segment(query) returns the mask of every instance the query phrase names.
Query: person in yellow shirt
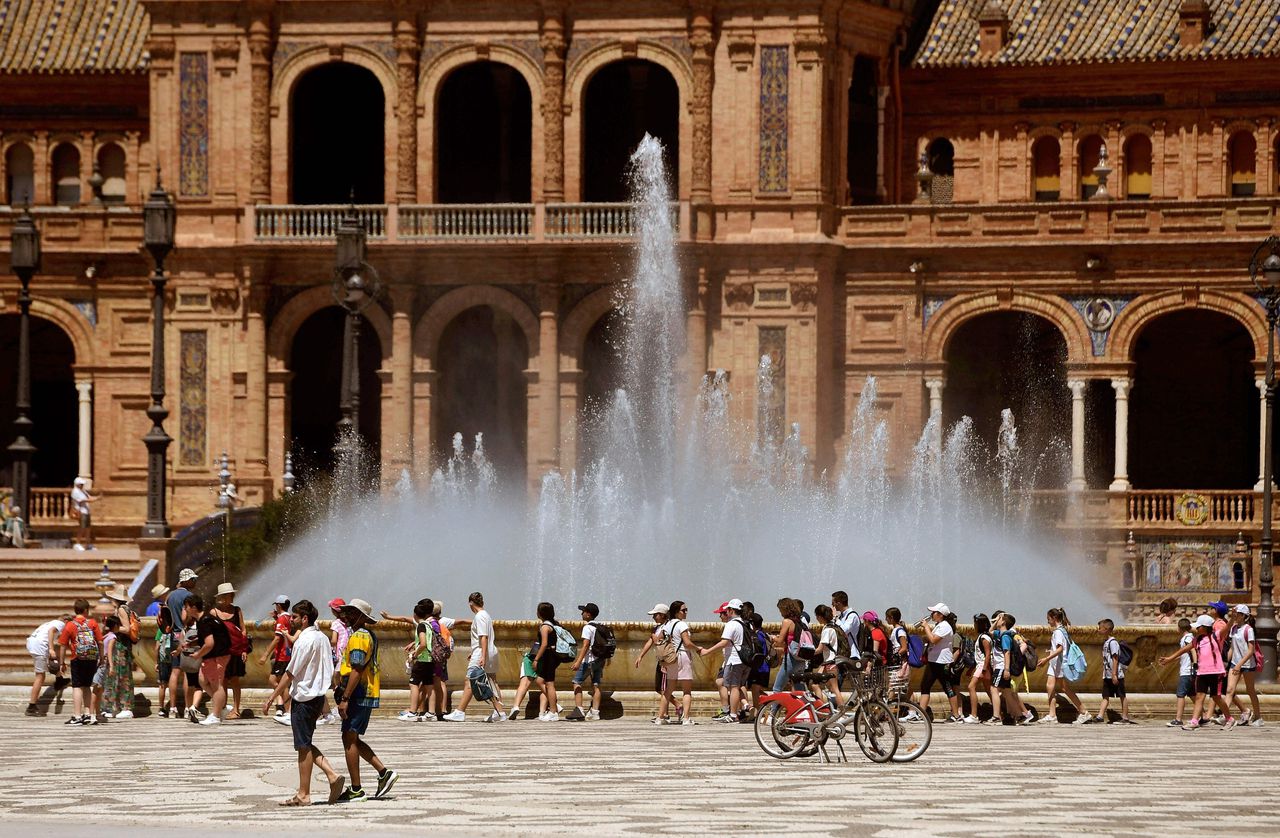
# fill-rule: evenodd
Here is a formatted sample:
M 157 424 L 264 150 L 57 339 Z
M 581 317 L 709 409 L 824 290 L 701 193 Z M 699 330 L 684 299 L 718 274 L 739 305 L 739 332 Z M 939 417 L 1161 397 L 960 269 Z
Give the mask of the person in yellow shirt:
M 351 599 L 342 610 L 343 620 L 350 628 L 351 632 L 339 669 L 339 690 L 337 709 L 342 719 L 342 737 L 351 786 L 338 798 L 338 802 L 363 801 L 366 797 L 360 778 L 360 760 L 364 758 L 378 773 L 377 789 L 370 797 L 377 799 L 385 797 L 398 779 L 398 774 L 384 765 L 373 750 L 361 737 L 366 732 L 372 711 L 379 704 L 380 680 L 377 636 L 368 628 L 376 623 L 371 605 L 362 599 Z

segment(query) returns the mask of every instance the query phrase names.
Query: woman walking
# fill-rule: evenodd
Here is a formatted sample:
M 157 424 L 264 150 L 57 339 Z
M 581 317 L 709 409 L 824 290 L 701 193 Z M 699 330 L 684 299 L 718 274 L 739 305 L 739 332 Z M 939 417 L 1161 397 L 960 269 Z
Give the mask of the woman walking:
M 799 625 L 801 617 L 801 606 L 795 599 L 785 597 L 778 600 L 777 607 L 782 618 L 782 624 L 776 640 L 775 650 L 778 654 L 780 662 L 772 690 L 776 692 L 791 688 L 791 674 L 803 665 L 794 653 L 798 648 Z
M 1080 699 L 1063 673 L 1063 664 L 1071 643 L 1068 630 L 1070 623 L 1064 608 L 1051 608 L 1047 613 L 1047 620 L 1052 629 L 1051 650 L 1047 656 L 1039 661 L 1040 667 L 1048 663 L 1046 686 L 1048 710 L 1047 722 L 1057 722 L 1057 705 L 1055 697 L 1059 689 L 1077 710 L 1077 723 L 1084 724 L 1087 716 Z
M 103 688 L 103 711 L 109 718 L 130 719 L 134 716 L 132 709 L 134 698 L 132 639 L 130 634 L 132 613 L 128 606 L 129 596 L 123 584 L 117 584 L 113 590 L 107 593 L 107 597 L 113 601 L 114 609 L 113 614 L 120 626 L 114 630 L 114 641 L 109 655 L 104 654 L 106 666 Z
M 540 622 L 537 647 L 533 660 L 533 668 L 536 675 L 536 683 L 545 700 L 545 710 L 539 717 L 539 721 L 558 721 L 559 717 L 555 681 L 555 673 L 560 661 L 556 651 L 556 628 L 559 624 L 555 617 L 554 606 L 548 602 L 542 602 L 537 605 L 536 613 Z
M 658 603 L 648 612 L 654 622 L 654 630 L 641 649 L 634 663 L 634 667 L 638 669 L 649 650 L 665 640 L 665 635 L 660 634 L 660 628 L 669 621 L 669 607 L 664 603 Z M 659 652 L 659 659 L 655 666 L 654 679 L 654 691 L 659 697 L 660 711 L 655 720 L 655 724 L 665 724 L 665 707 L 662 703 L 663 698 L 668 696 L 664 669 Z

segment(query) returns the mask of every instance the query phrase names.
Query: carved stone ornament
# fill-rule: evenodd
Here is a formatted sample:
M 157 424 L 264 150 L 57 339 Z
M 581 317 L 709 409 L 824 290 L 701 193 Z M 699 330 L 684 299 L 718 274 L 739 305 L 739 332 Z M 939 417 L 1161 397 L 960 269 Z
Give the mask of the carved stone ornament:
M 790 287 L 790 295 L 793 306 L 800 309 L 808 309 L 815 305 L 818 298 L 818 284 L 813 282 L 791 282 Z
M 238 310 L 240 301 L 240 292 L 238 288 L 233 287 L 219 287 L 211 289 L 210 298 L 213 309 L 220 313 L 228 313 Z
M 147 40 L 145 47 L 152 63 L 167 63 L 173 61 L 176 51 L 176 46 L 174 40 L 170 38 L 153 38 Z
M 724 288 L 724 298 L 726 306 L 732 309 L 743 309 L 751 307 L 755 300 L 755 284 L 750 282 L 740 282 L 742 283 L 726 284 Z
M 233 64 L 238 61 L 240 50 L 240 40 L 232 38 L 219 38 L 213 40 L 212 47 L 212 51 L 215 62 L 222 63 Z
M 754 61 L 756 44 L 755 36 L 750 33 L 738 33 L 730 36 L 728 42 L 728 54 L 731 65 L 740 72 L 748 70 Z
M 794 38 L 797 62 L 802 69 L 811 70 L 821 62 L 829 44 L 827 36 L 819 30 L 801 30 L 796 32 Z

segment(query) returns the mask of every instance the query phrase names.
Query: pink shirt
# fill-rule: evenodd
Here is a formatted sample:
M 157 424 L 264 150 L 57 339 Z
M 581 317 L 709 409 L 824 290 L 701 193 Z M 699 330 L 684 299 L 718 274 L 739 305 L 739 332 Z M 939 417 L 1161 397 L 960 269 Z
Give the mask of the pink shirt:
M 1197 639 L 1196 646 L 1198 657 L 1197 674 L 1202 675 L 1219 675 L 1225 672 L 1221 652 L 1216 636 L 1211 632 Z

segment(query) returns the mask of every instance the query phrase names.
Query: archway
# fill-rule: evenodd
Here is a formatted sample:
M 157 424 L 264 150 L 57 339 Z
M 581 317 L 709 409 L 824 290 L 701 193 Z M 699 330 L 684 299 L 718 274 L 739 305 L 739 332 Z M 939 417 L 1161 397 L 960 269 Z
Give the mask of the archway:
M 526 203 L 531 200 L 532 122 L 532 98 L 527 82 L 517 70 L 499 62 L 477 61 L 454 70 L 442 83 L 437 106 L 437 177 L 436 200 L 440 203 Z
M 1036 140 L 1032 148 L 1033 168 L 1033 197 L 1036 202 L 1059 201 L 1061 188 L 1060 166 L 1061 162 L 1060 141 L 1054 136 L 1043 136 Z
M 350 63 L 332 62 L 308 70 L 295 84 L 290 100 L 290 201 L 299 204 L 345 203 L 352 198 L 359 204 L 381 204 L 384 200 L 385 165 L 384 134 L 385 105 L 383 88 L 371 70 Z
M 583 117 L 583 200 L 591 202 L 627 201 L 629 190 L 626 174 L 632 153 L 646 132 L 660 140 L 666 149 L 667 171 L 673 173 L 679 170 L 679 94 L 676 82 L 669 72 L 658 64 L 640 59 L 627 59 L 608 64 L 597 72 L 588 83 L 584 94 Z
M 333 447 L 337 437 L 336 426 L 341 416 L 340 407 L 341 380 L 345 311 L 337 306 L 329 306 L 312 313 L 294 334 L 290 355 L 292 376 L 289 395 L 289 405 L 291 449 L 298 467 L 304 475 L 312 471 L 331 471 L 334 465 Z M 382 364 L 381 345 L 374 327 L 365 319 L 361 325 L 358 353 L 360 392 L 359 429 L 375 469 L 381 458 L 381 381 L 378 372 Z
M 101 189 L 102 201 L 106 203 L 123 203 L 126 198 L 126 156 L 122 147 L 116 143 L 107 143 L 98 150 L 98 169 L 103 178 Z
M 469 452 L 476 433 L 482 433 L 487 456 L 496 468 L 500 481 L 509 486 L 523 489 L 526 474 L 527 416 L 527 384 L 525 373 L 529 359 L 529 349 L 522 328 L 510 314 L 486 305 L 469 307 L 453 318 L 443 330 L 437 348 L 438 394 L 433 401 L 437 415 L 431 425 L 435 430 L 434 444 L 440 462 L 451 456 L 453 434 L 461 433 Z
M 1095 194 L 1099 185 L 1098 177 L 1095 171 L 1100 163 L 1103 145 L 1103 139 L 1098 135 L 1092 134 L 1082 138 L 1078 143 L 1077 170 L 1079 188 L 1078 193 L 1080 200 L 1087 200 Z
M 878 90 L 876 60 L 862 55 L 855 57 L 847 105 L 847 148 L 846 161 L 849 197 L 850 204 L 870 204 L 878 201 L 877 186 L 879 159 Z
M 622 312 L 614 307 L 599 318 L 587 333 L 583 345 L 580 367 L 582 369 L 580 438 L 578 450 L 578 466 L 590 463 L 596 456 L 602 441 L 602 420 L 616 390 L 624 385 L 624 369 L 621 353 L 624 319 Z
M 1124 146 L 1125 174 L 1125 197 L 1131 200 L 1150 199 L 1152 192 L 1152 168 L 1153 154 L 1151 140 L 1144 134 L 1138 133 L 1128 138 Z
M 53 151 L 51 158 L 51 166 L 53 179 L 52 202 L 58 205 L 78 205 L 81 201 L 80 162 L 80 153 L 77 147 L 67 141 L 58 145 Z
M 1134 385 L 1130 398 L 1129 473 L 1134 488 L 1244 489 L 1255 485 L 1258 470 L 1259 400 L 1253 365 L 1254 343 L 1247 329 L 1234 318 L 1219 312 L 1197 309 L 1174 311 L 1154 319 L 1141 330 L 1133 347 Z
M 6 179 L 5 196 L 8 206 L 15 207 L 35 201 L 34 188 L 34 155 L 29 145 L 25 143 L 15 143 L 6 151 L 5 166 Z
M 930 182 L 930 196 L 932 204 L 951 204 L 954 198 L 954 161 L 955 149 L 951 141 L 945 138 L 937 138 L 928 145 L 926 152 L 929 169 L 933 176 Z
M 1023 311 L 999 311 L 979 315 L 958 326 L 946 345 L 946 384 L 943 414 L 944 427 L 949 428 L 963 417 L 970 417 L 984 455 L 993 457 L 998 445 L 1003 409 L 1012 411 L 1021 459 L 1018 465 L 1026 488 L 1062 488 L 1067 480 L 1063 472 L 1070 438 L 1071 395 L 1067 385 L 1066 361 L 1068 354 L 1065 338 L 1051 320 Z
M 33 315 L 30 320 L 31 395 L 32 443 L 37 448 L 31 463 L 31 485 L 42 487 L 69 487 L 78 473 L 78 429 L 77 396 L 73 368 L 76 359 L 72 340 L 56 323 Z M 18 341 L 20 317 L 15 314 L 0 315 L 0 463 L 0 485 L 11 485 L 11 464 L 3 448 L 13 441 L 13 421 L 16 414 Z

